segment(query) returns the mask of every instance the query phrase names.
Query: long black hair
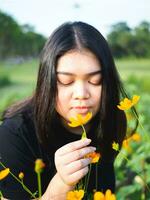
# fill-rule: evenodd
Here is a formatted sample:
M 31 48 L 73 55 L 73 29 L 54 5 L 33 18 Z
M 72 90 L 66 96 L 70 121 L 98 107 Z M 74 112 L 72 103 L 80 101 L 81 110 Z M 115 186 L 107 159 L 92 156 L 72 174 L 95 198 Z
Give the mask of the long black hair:
M 34 118 L 37 134 L 40 142 L 46 145 L 47 138 L 52 131 L 51 128 L 54 120 L 56 120 L 57 114 L 55 109 L 55 105 L 57 94 L 57 85 L 56 68 L 58 59 L 66 53 L 72 50 L 88 50 L 93 53 L 101 64 L 102 72 L 102 91 L 101 104 L 100 109 L 96 116 L 95 120 L 97 123 L 96 129 L 97 141 L 99 141 L 104 152 L 112 151 L 111 145 L 114 140 L 120 144 L 121 144 L 125 136 L 126 130 L 126 118 L 124 112 L 118 110 L 117 106 L 120 100 L 120 96 L 126 96 L 116 68 L 114 62 L 110 49 L 107 42 L 100 32 L 92 26 L 86 23 L 80 22 L 68 22 L 63 24 L 54 31 L 47 41 L 41 53 L 39 70 L 37 84 L 35 92 L 33 96 L 23 104 L 19 104 L 19 111 L 32 104 L 34 111 Z M 12 112 L 7 112 L 6 116 L 12 115 L 16 110 L 15 108 Z

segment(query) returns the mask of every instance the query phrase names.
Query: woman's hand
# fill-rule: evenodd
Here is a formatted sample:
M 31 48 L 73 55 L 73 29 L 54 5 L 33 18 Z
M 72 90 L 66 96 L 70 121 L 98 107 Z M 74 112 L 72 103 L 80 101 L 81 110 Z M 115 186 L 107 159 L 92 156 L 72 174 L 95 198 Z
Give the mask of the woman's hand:
M 91 140 L 89 139 L 84 139 L 69 143 L 58 149 L 55 154 L 55 164 L 57 171 L 63 182 L 67 185 L 74 185 L 83 177 L 88 173 L 88 165 L 90 164 L 91 160 L 90 158 L 85 158 L 85 155 L 89 153 L 93 152 L 97 149 L 95 147 L 89 146 L 88 145 L 90 144 Z

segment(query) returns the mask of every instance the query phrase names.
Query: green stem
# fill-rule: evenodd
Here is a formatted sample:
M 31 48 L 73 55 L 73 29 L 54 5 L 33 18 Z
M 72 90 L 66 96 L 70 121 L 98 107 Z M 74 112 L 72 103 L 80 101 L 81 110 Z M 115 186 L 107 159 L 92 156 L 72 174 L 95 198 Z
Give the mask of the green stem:
M 42 196 L 41 183 L 41 173 L 39 172 L 37 173 L 38 187 L 38 192 L 40 198 Z
M 84 190 L 86 195 L 88 186 L 91 170 L 92 164 L 90 164 L 89 167 L 89 171 L 87 175 L 87 179 L 86 180 Z
M 138 120 L 139 124 L 143 131 L 148 140 L 150 140 L 150 138 L 145 129 L 140 121 L 138 116 L 134 110 L 133 111 L 134 115 L 137 120 Z
M 85 129 L 83 125 L 81 125 L 81 126 L 83 130 L 82 139 L 87 138 L 86 130 Z
M 0 200 L 3 196 L 3 195 L 1 191 L 0 192 Z
M 97 170 L 98 166 L 98 163 L 96 163 L 96 187 L 95 188 L 97 192 L 98 186 L 98 178 L 97 180 L 98 174 L 98 168 Z
M 36 198 L 36 196 L 29 190 L 27 186 L 25 186 L 23 182 L 18 178 L 10 171 L 11 172 L 9 172 L 12 177 L 21 184 L 25 191 L 29 193 L 33 198 Z M 7 168 L 0 160 L 0 164 L 5 170 Z

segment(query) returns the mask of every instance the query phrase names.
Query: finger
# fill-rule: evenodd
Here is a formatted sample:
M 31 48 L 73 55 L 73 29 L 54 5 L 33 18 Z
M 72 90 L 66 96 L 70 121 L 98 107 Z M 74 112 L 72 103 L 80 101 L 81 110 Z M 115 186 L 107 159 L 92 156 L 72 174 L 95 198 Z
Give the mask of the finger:
M 69 143 L 65 145 L 59 149 L 57 150 L 57 154 L 61 156 L 68 153 L 84 147 L 90 144 L 91 140 L 92 139 L 89 139 L 85 138 L 87 139 L 83 139 L 73 142 Z
M 81 149 L 79 149 L 73 152 L 71 152 L 63 156 L 63 163 L 68 164 L 74 161 L 78 160 L 82 158 L 88 154 L 93 152 L 97 149 L 95 147 L 89 146 L 87 147 L 85 147 Z
M 77 182 L 87 174 L 89 170 L 88 166 L 85 166 L 87 167 L 80 169 L 82 170 L 77 171 L 69 176 L 69 181 L 72 182 Z
M 78 160 L 71 163 L 66 166 L 66 171 L 68 171 L 68 175 L 72 174 L 84 168 L 90 164 L 91 163 L 91 159 L 89 158 L 84 158 L 79 160 Z

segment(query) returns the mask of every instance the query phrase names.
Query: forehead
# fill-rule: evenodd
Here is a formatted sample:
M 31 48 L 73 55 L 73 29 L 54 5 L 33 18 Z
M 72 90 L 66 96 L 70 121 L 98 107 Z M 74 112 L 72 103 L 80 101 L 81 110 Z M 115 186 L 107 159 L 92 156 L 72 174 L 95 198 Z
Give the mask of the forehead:
M 79 50 L 74 50 L 69 52 L 68 52 L 59 58 L 57 66 L 57 71 L 68 72 L 77 74 L 81 74 L 90 73 L 101 69 L 101 66 L 99 61 L 95 55 L 91 52 L 87 50 L 77 51 Z

